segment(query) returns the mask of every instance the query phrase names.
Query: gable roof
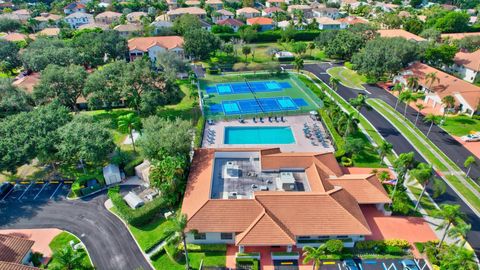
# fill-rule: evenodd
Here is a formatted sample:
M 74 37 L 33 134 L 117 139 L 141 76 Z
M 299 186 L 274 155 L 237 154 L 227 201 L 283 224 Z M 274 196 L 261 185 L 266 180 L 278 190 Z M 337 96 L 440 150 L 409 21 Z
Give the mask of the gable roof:
M 471 32 L 467 33 L 453 33 L 441 34 L 441 39 L 443 40 L 447 39 L 454 40 L 462 39 L 466 37 L 476 36 L 480 36 L 480 32 Z
M 178 8 L 167 12 L 168 15 L 179 15 L 184 14 L 201 15 L 206 15 L 206 11 L 205 10 L 198 7 L 187 7 L 185 8 Z
M 132 23 L 133 24 L 121 24 L 114 27 L 113 29 L 117 31 L 124 32 L 135 32 L 140 31 L 143 29 L 141 25 L 140 24 L 136 24 Z
M 0 36 L 0 38 L 8 41 L 15 42 L 22 41 L 27 39 L 27 36 L 23 34 L 14 32 L 15 33 L 9 33 L 3 36 Z
M 83 4 L 78 2 L 74 2 L 72 3 L 71 3 L 64 7 L 64 9 L 83 9 L 87 7 Z
M 156 36 L 154 37 L 139 37 L 128 40 L 128 46 L 129 50 L 139 50 L 145 52 L 150 48 L 156 45 L 163 47 L 169 50 L 175 48 L 183 46 L 183 38 L 179 36 Z
M 250 25 L 258 24 L 259 25 L 273 25 L 273 19 L 269 18 L 261 17 L 254 17 L 256 18 L 251 18 L 247 19 L 247 24 Z
M 3 234 L 0 234 L 0 261 L 10 262 L 15 263 L 22 263 L 23 258 L 29 253 L 34 243 L 34 241 L 22 238 L 12 236 Z
M 458 65 L 463 66 L 474 71 L 480 71 L 480 49 L 476 51 L 471 53 L 467 52 L 463 52 L 461 51 L 456 54 L 454 58 L 454 62 Z
M 218 10 L 215 12 L 225 16 L 233 16 L 234 14 L 230 11 L 223 9 L 219 9 L 221 10 Z
M 408 40 L 421 41 L 425 41 L 425 39 L 421 37 L 411 33 L 402 29 L 382 29 L 377 31 L 380 35 L 381 37 L 385 37 L 389 38 L 394 37 L 400 37 L 404 38 Z
M 0 261 L 0 269 L 5 270 L 40 270 L 40 268 L 35 267 L 21 264 L 19 263 L 15 263 Z
M 232 18 L 228 18 L 226 19 L 220 20 L 216 22 L 216 24 L 221 25 L 240 26 L 244 25 L 244 23 L 238 20 Z
M 337 21 L 349 24 L 349 25 L 362 24 L 366 24 L 369 22 L 361 18 L 359 18 L 355 16 L 348 16 L 344 18 L 337 19 Z
M 76 18 L 82 18 L 87 17 L 85 18 L 93 19 L 93 15 L 91 14 L 86 13 L 82 12 L 76 12 L 74 13 L 73 13 L 65 17 L 65 19 Z
M 259 13 L 261 12 L 256 9 L 251 7 L 247 7 L 243 8 L 236 10 L 236 14 L 239 15 L 243 13 Z
M 123 15 L 122 14 L 117 12 L 107 11 L 100 13 L 95 17 L 98 18 L 118 18 Z
M 340 186 L 346 190 L 350 195 L 352 195 L 359 204 L 368 204 L 387 203 L 391 203 L 391 200 L 380 182 L 378 178 L 375 174 L 368 174 L 364 175 L 358 174 L 346 174 L 342 176 L 337 178 L 330 178 L 329 181 L 332 184 L 336 186 Z
M 60 28 L 52 27 L 54 28 L 45 28 L 37 33 L 36 35 L 38 36 L 42 36 L 41 35 L 50 37 L 54 36 L 58 36 L 60 32 Z
M 276 12 L 284 12 L 281 8 L 274 6 L 270 6 L 272 7 L 265 8 L 263 11 L 263 12 L 268 14 Z

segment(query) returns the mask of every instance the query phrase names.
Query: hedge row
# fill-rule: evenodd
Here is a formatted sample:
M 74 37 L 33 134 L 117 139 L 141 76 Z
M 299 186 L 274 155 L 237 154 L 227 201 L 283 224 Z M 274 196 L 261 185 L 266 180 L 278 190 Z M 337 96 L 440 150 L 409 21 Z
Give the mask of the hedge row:
M 399 239 L 393 239 L 389 240 L 374 240 L 360 241 L 355 244 L 355 248 L 361 250 L 372 250 L 377 248 L 380 249 L 384 249 L 388 247 L 393 247 L 402 249 L 406 249 L 410 248 L 410 244 L 408 241 Z
M 108 197 L 110 198 L 118 213 L 126 222 L 134 226 L 138 227 L 149 223 L 152 219 L 156 218 L 158 213 L 164 208 L 166 207 L 166 204 L 162 197 L 160 196 L 152 200 L 152 201 L 137 209 L 133 209 L 128 206 L 122 197 L 119 191 L 119 186 L 109 188 L 108 193 Z
M 269 30 L 271 31 L 258 32 L 255 39 L 252 43 L 276 42 L 278 40 L 282 38 L 283 30 Z M 320 34 L 321 30 L 306 30 L 302 31 L 297 31 L 292 35 L 292 39 L 296 41 L 312 41 Z M 221 33 L 216 35 L 224 41 L 230 41 L 233 39 L 240 39 L 239 33 Z
M 259 261 L 256 259 L 241 258 L 237 258 L 236 261 L 237 268 L 241 269 L 245 269 L 258 270 L 259 268 Z M 242 268 L 243 265 L 246 268 Z
M 338 157 L 345 155 L 345 142 L 341 135 L 338 133 L 333 122 L 327 112 L 323 109 L 319 109 L 318 111 L 324 124 L 331 135 L 336 146 L 337 150 L 335 153 L 335 156 Z
M 205 125 L 205 119 L 203 115 L 199 117 L 195 130 L 195 135 L 194 146 L 197 148 L 201 147 L 203 136 L 204 129 Z

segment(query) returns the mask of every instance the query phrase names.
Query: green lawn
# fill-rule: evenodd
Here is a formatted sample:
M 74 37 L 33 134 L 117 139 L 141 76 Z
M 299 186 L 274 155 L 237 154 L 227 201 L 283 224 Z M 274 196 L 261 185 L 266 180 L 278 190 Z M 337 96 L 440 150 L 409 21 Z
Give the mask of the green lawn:
M 161 218 L 159 218 L 148 224 L 141 227 L 136 227 L 131 225 L 127 225 L 132 233 L 142 249 L 142 250 L 146 251 L 154 247 L 158 243 L 163 240 L 168 236 L 167 231 L 168 229 L 172 228 L 173 224 L 172 220 L 168 220 Z
M 179 84 L 182 98 L 180 102 L 176 104 L 167 105 L 157 110 L 157 115 L 168 118 L 172 119 L 173 118 L 179 117 L 185 120 L 193 120 L 194 125 L 198 119 L 201 115 L 200 108 L 199 110 L 198 102 L 195 97 L 191 93 L 192 91 L 190 83 L 188 80 L 178 80 L 177 83 Z M 197 92 L 196 87 L 194 87 L 193 91 Z
M 79 243 L 80 241 L 77 237 L 72 234 L 68 232 L 64 231 L 58 235 L 50 242 L 49 246 L 52 251 L 53 254 L 51 259 L 48 265 L 49 266 L 55 265 L 56 263 L 55 252 L 62 249 L 66 247 L 70 247 L 69 242 L 73 240 L 75 243 Z M 79 250 L 75 252 L 80 252 L 82 255 L 82 261 L 84 266 L 85 266 L 89 269 L 93 269 L 93 267 L 91 263 L 87 253 L 83 250 Z
M 356 72 L 345 67 L 334 67 L 327 70 L 327 73 L 336 78 L 340 80 L 343 85 L 351 88 L 360 89 L 365 89 L 362 84 L 366 84 L 366 80 L 365 76 L 360 75 Z
M 429 196 L 424 195 L 421 200 L 421 204 L 422 208 L 426 211 L 429 216 L 433 216 L 434 215 L 434 211 L 437 209 L 434 204 L 428 197 Z M 408 186 L 407 187 L 414 195 L 417 199 L 418 200 L 422 190 L 420 187 Z
M 284 51 L 289 51 L 293 53 L 292 49 L 292 45 L 289 43 L 257 43 L 253 44 L 246 44 L 251 47 L 252 53 L 245 58 L 245 56 L 242 52 L 242 46 L 236 46 L 236 54 L 237 56 L 235 60 L 238 62 L 249 62 L 263 63 L 275 61 L 268 53 L 270 49 L 274 49 Z M 316 48 L 312 51 L 308 50 L 302 55 L 295 55 L 307 59 L 317 60 L 321 61 L 326 59 L 324 52 L 321 50 Z
M 446 119 L 444 123 L 441 127 L 445 130 L 450 134 L 457 136 L 462 136 L 467 135 L 472 131 L 476 132 L 480 130 L 480 120 L 474 119 L 468 116 L 465 116 L 461 115 L 463 116 L 458 116 L 446 117 Z
M 365 146 L 363 150 L 353 155 L 353 167 L 376 168 L 383 168 L 387 166 L 380 162 L 380 158 L 374 146 L 370 142 L 365 134 L 359 131 L 347 137 L 352 138 L 358 138 L 364 140 Z
M 203 259 L 203 265 L 208 266 L 225 267 L 226 263 L 226 252 L 220 251 L 215 251 L 197 252 L 189 251 L 189 259 L 190 264 L 193 269 L 199 269 L 200 263 Z M 171 270 L 185 270 L 185 262 L 182 256 L 180 262 L 173 262 L 165 252 L 160 256 L 151 262 L 155 268 L 155 269 L 162 270 L 166 269 Z

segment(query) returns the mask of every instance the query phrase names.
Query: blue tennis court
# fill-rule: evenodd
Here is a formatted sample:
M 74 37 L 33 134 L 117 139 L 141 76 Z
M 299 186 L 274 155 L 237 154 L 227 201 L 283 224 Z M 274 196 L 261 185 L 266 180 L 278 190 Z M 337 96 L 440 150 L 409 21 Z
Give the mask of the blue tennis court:
M 231 94 L 238 94 L 256 92 L 272 92 L 281 91 L 288 88 L 292 88 L 289 82 L 265 81 L 248 81 L 246 82 L 222 83 L 209 86 L 206 87 L 207 94 L 218 94 L 222 95 Z
M 294 100 L 289 97 L 277 97 L 275 98 L 269 98 L 249 99 L 222 101 L 222 104 L 212 104 L 209 108 L 211 113 L 216 114 L 223 112 L 226 115 L 247 114 L 264 113 L 271 112 L 294 111 L 299 109 L 304 106 L 308 106 L 307 102 L 302 99 L 296 99 Z

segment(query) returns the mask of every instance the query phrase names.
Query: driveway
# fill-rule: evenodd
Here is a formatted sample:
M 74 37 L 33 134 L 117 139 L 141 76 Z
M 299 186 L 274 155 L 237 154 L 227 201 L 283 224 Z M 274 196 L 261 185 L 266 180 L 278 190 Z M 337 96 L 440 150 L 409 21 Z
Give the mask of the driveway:
M 138 269 L 151 269 L 150 265 L 145 258 L 127 229 L 121 221 L 104 207 L 104 203 L 107 198 L 105 191 L 82 200 L 70 201 L 64 199 L 24 200 L 0 200 L 0 229 L 23 229 L 46 228 L 57 228 L 71 232 L 81 239 L 86 246 L 94 265 L 98 269 L 123 269 L 127 270 Z M 28 191 L 23 194 L 28 194 Z
M 393 144 L 394 151 L 398 154 L 408 152 L 414 152 L 416 160 L 423 162 L 427 162 L 423 158 L 407 140 L 403 135 L 399 132 L 380 114 L 374 110 L 362 110 L 362 114 L 371 122 L 383 137 L 387 141 Z M 466 214 L 468 223 L 472 224 L 472 229 L 468 236 L 468 240 L 479 256 L 480 254 L 480 219 L 463 201 L 447 184 L 447 189 L 444 194 L 434 199 L 437 204 L 457 204 L 461 206 L 461 210 Z M 337 92 L 345 99 L 348 100 L 355 97 L 360 93 L 366 94 L 371 97 L 376 97 L 389 100 L 391 95 L 382 90 L 384 95 L 382 97 L 378 91 L 377 96 L 371 96 L 367 92 L 348 88 L 340 84 Z M 323 81 L 328 83 L 330 76 L 326 73 L 326 69 L 330 68 L 331 64 L 311 64 L 309 65 L 305 65 L 304 69 L 311 72 Z M 431 187 L 427 188 L 428 194 L 433 194 Z M 370 93 L 375 92 L 368 85 L 367 89 Z M 458 143 L 453 139 L 454 143 Z

